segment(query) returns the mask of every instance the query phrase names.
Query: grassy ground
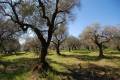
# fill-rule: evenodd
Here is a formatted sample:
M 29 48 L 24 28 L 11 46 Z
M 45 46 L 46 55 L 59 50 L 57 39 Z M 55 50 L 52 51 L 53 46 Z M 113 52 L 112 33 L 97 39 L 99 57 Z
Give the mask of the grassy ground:
M 78 50 L 69 52 L 65 51 L 61 52 L 62 56 L 60 56 L 56 55 L 56 53 L 52 51 L 50 52 L 47 58 L 48 62 L 49 62 L 53 69 L 53 71 L 49 71 L 46 73 L 42 74 L 34 73 L 31 71 L 33 67 L 36 63 L 37 56 L 34 55 L 34 53 L 26 52 L 28 53 L 18 53 L 15 55 L 6 55 L 8 56 L 1 55 L 0 58 L 0 80 L 115 80 L 120 79 L 120 52 L 107 50 L 106 49 L 105 54 L 106 58 L 105 56 L 103 59 L 98 58 L 97 56 L 98 56 L 97 52 L 92 52 L 84 50 Z

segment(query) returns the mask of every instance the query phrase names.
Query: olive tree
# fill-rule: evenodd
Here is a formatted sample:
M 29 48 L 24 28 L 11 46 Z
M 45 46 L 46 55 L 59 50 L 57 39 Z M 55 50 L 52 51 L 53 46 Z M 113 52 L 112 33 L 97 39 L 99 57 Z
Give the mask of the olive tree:
M 4 47 L 4 52 L 7 54 L 12 54 L 14 52 L 15 53 L 20 50 L 20 44 L 18 40 L 13 38 L 5 40 L 2 42 L 2 44 Z
M 103 51 L 103 47 L 104 43 L 109 42 L 111 39 L 111 35 L 107 30 L 104 26 L 103 28 L 100 24 L 95 23 L 95 24 L 90 25 L 86 27 L 86 28 L 83 32 L 82 34 L 85 34 L 82 36 L 86 39 L 90 39 L 88 40 L 91 41 L 98 47 L 99 51 L 99 57 L 103 57 L 104 56 Z M 87 44 L 89 44 L 88 42 Z
M 79 39 L 73 36 L 68 36 L 65 42 L 65 44 L 69 51 L 74 50 L 75 50 L 79 49 L 81 44 Z
M 118 29 L 120 28 L 116 29 L 116 31 L 114 35 L 112 40 L 113 42 L 113 43 L 118 51 L 120 51 L 120 29 Z
M 47 68 L 48 64 L 46 61 L 46 57 L 48 53 L 48 48 L 50 44 L 52 37 L 53 33 L 56 29 L 56 25 L 57 25 L 63 22 L 63 18 L 65 18 L 66 14 L 69 14 L 71 9 L 77 2 L 78 4 L 78 0 L 0 0 L 0 12 L 5 16 L 10 17 L 10 18 L 14 23 L 18 24 L 20 28 L 24 31 L 27 31 L 28 27 L 29 29 L 30 27 L 37 36 L 41 43 L 42 48 L 41 49 L 41 53 L 40 55 L 38 65 L 39 63 L 42 67 L 40 68 Z
M 108 28 L 107 31 L 109 31 L 111 33 L 112 37 L 111 41 L 106 45 L 110 47 L 112 47 L 110 48 L 117 49 L 119 52 L 120 50 L 120 32 L 119 25 L 117 26 L 113 26 Z
M 60 47 L 63 42 L 64 42 L 67 37 L 67 26 L 66 28 L 65 24 L 60 24 L 62 25 L 59 25 L 58 29 L 53 33 L 53 37 L 51 42 L 53 43 L 55 48 L 58 55 L 62 55 L 60 53 Z
M 17 39 L 18 35 L 18 34 L 20 30 L 17 26 L 18 25 L 16 25 L 12 22 L 10 20 L 4 21 L 6 20 L 1 20 L 0 27 L 0 51 L 2 52 L 6 52 L 6 50 L 5 46 L 7 46 L 7 44 L 11 43 L 12 40 L 16 41 L 15 42 L 16 45 L 18 43 L 19 45 L 19 42 L 16 43 L 17 40 L 18 42 L 18 37 Z M 8 42 L 5 42 L 6 41 Z M 13 45 L 14 47 L 14 44 Z M 12 47 L 12 46 L 11 45 L 11 47 Z
M 27 40 L 26 38 L 24 45 L 23 43 L 23 47 L 24 51 L 31 51 L 36 53 L 37 55 L 39 53 L 41 49 L 41 45 L 39 44 L 41 44 L 37 37 L 27 37 Z

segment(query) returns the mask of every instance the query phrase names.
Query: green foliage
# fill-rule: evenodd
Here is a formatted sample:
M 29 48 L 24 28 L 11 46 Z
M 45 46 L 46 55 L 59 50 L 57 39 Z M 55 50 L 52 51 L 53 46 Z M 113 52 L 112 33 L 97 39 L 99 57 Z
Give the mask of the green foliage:
M 20 12 L 22 15 L 24 17 L 32 15 L 35 9 L 35 5 L 33 4 L 31 4 L 27 2 L 23 2 L 22 6 L 21 4 Z

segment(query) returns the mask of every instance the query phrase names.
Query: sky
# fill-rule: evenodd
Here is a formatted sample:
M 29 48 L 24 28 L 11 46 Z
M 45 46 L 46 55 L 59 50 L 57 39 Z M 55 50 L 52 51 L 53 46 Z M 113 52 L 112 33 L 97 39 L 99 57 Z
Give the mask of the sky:
M 75 8 L 73 11 L 73 12 L 75 15 L 75 20 L 69 22 L 68 24 L 69 34 L 74 36 L 78 37 L 83 30 L 84 30 L 86 26 L 96 22 L 101 24 L 102 25 L 116 25 L 120 24 L 120 0 L 81 0 L 81 5 L 79 9 Z

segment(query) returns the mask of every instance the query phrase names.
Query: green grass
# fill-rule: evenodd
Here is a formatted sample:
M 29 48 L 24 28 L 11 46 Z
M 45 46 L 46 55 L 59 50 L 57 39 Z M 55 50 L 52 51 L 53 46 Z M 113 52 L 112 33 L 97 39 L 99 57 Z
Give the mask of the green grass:
M 105 56 L 103 59 L 98 58 L 98 53 L 96 52 L 92 52 L 85 50 L 77 50 L 69 52 L 67 51 L 63 51 L 60 53 L 64 55 L 62 56 L 58 56 L 54 51 L 50 51 L 49 55 L 47 56 L 47 60 L 52 67 L 54 71 L 49 71 L 46 73 L 47 75 L 48 76 L 44 78 L 45 75 L 43 74 L 41 78 L 41 74 L 37 73 L 32 73 L 32 69 L 36 63 L 37 61 L 37 56 L 33 53 L 29 52 L 25 53 L 24 52 L 18 53 L 14 55 L 0 55 L 0 61 L 4 62 L 7 67 L 5 72 L 4 70 L 4 67 L 1 63 L 0 68 L 0 80 L 31 80 L 35 79 L 40 80 L 63 80 L 61 79 L 68 80 L 72 80 L 76 79 L 79 80 L 79 78 L 88 80 L 89 76 L 91 77 L 91 74 L 95 73 L 94 74 L 94 75 L 103 76 L 103 74 L 109 74 L 110 77 L 120 77 L 120 52 L 111 50 L 106 50 L 105 53 L 106 58 Z M 80 74 L 79 73 L 83 74 L 81 77 L 76 75 Z M 101 79 L 104 80 L 108 80 L 106 77 L 105 79 Z M 88 72 L 90 75 L 87 76 Z

